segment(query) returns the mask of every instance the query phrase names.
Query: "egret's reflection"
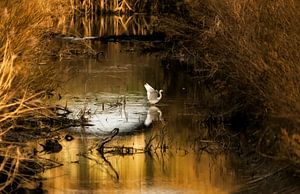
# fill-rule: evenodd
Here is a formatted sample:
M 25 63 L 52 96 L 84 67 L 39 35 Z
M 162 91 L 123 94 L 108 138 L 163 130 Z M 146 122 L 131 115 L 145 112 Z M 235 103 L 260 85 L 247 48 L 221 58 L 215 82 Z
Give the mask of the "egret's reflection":
M 144 122 L 145 126 L 149 126 L 152 122 L 157 121 L 162 122 L 163 120 L 162 114 L 161 110 L 157 107 L 155 106 L 151 106 L 148 110 L 147 114 L 146 119 Z

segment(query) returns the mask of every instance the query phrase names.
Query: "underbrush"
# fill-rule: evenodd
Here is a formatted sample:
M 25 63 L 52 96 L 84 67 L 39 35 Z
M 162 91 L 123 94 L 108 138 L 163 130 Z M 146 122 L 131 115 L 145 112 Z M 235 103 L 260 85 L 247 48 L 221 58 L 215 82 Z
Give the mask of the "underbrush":
M 50 6 L 44 1 L 36 0 L 6 0 L 0 2 L 0 97 L 0 159 L 1 163 L 0 172 L 0 192 L 12 192 L 19 187 L 21 183 L 34 179 L 36 174 L 49 166 L 54 167 L 54 162 L 37 157 L 32 149 L 28 144 L 30 137 L 41 138 L 39 139 L 51 138 L 51 132 L 64 127 L 70 125 L 70 121 L 62 115 L 58 114 L 58 110 L 64 110 L 51 104 L 49 98 L 55 95 L 55 90 L 59 85 L 59 79 L 55 69 L 47 65 L 47 58 L 43 55 L 48 49 L 45 45 L 45 34 L 47 34 L 51 12 Z M 20 134 L 29 134 L 24 136 Z
M 256 149 L 260 154 L 277 159 L 286 159 L 299 165 L 300 160 L 299 149 L 300 95 L 299 77 L 300 69 L 299 63 L 300 59 L 299 48 L 300 32 L 299 11 L 300 7 L 298 1 L 289 0 L 285 1 L 279 0 L 274 1 L 264 0 L 255 1 L 203 0 L 201 1 L 187 1 L 188 11 L 184 17 L 162 18 L 159 26 L 161 30 L 165 31 L 170 41 L 166 54 L 166 59 L 173 59 L 182 64 L 187 64 L 193 68 L 192 75 L 214 91 L 214 99 L 218 99 L 216 106 L 222 106 L 225 118 L 230 121 L 231 127 L 236 131 L 246 133 L 249 139 L 253 140 L 252 148 Z M 274 122 L 281 123 L 275 126 Z M 265 153 L 267 147 L 271 148 Z
M 20 118 L 27 118 L 41 120 L 47 120 L 45 118 L 57 118 L 58 116 L 54 107 L 50 103 L 49 98 L 55 94 L 55 90 L 59 85 L 58 73 L 55 72 L 55 69 L 47 65 L 47 58 L 43 55 L 47 50 L 44 45 L 44 35 L 49 30 L 47 26 L 47 21 L 51 15 L 46 4 L 42 1 L 38 0 L 31 1 L 27 0 L 18 0 L 14 1 L 7 1 L 1 2 L 1 9 L 3 16 L 0 22 L 0 35 L 1 39 L 0 44 L 0 59 L 1 63 L 0 70 L 0 124 L 3 136 L 8 129 L 15 128 L 22 128 Z

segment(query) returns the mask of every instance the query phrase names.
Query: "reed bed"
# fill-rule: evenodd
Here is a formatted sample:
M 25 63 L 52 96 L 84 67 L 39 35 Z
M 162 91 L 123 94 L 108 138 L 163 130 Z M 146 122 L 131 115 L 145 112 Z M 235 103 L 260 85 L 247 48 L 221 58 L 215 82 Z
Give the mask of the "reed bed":
M 283 1 L 279 0 L 272 1 L 268 0 L 251 1 L 208 0 L 196 1 L 191 0 L 186 3 L 188 12 L 167 18 L 162 18 L 159 28 L 166 31 L 171 43 L 166 55 L 167 59 L 174 58 L 181 63 L 188 64 L 193 68 L 192 75 L 199 80 L 203 80 L 206 85 L 213 90 L 215 95 L 213 99 L 219 99 L 219 104 L 225 112 L 223 116 L 229 120 L 234 130 L 245 132 L 251 137 L 255 139 L 253 144 L 261 153 L 271 157 L 291 160 L 299 163 L 299 143 L 300 91 L 299 81 L 300 65 L 299 43 L 300 39 L 299 2 L 292 0 Z M 277 125 L 269 125 L 275 121 Z
M 15 192 L 18 187 L 23 183 L 35 178 L 37 173 L 48 167 L 53 167 L 57 166 L 55 162 L 37 157 L 32 149 L 27 143 L 34 133 L 36 139 L 51 138 L 51 132 L 69 124 L 68 120 L 63 116 L 57 114 L 57 108 L 50 103 L 49 98 L 55 94 L 54 91 L 59 85 L 58 76 L 54 68 L 47 66 L 47 58 L 44 53 L 48 54 L 49 49 L 47 40 L 49 28 L 52 25 L 50 20 L 54 13 L 52 5 L 40 0 L 5 0 L 0 2 L 0 11 L 1 15 L 0 20 L 0 139 L 0 193 Z
M 46 68 L 39 65 L 42 59 L 40 56 L 43 51 L 42 41 L 41 43 L 42 36 L 46 31 L 46 26 L 44 22 L 49 15 L 45 10 L 45 4 L 38 0 L 34 1 L 21 0 L 19 1 L 8 1 L 0 2 L 4 17 L 1 17 L 0 26 L 0 59 L 1 63 L 0 70 L 0 123 L 2 136 L 8 128 L 13 128 L 14 121 L 19 118 L 35 115 L 41 115 L 45 117 L 50 117 L 55 115 L 48 109 L 47 105 L 43 105 L 43 100 L 47 95 L 55 86 L 51 80 L 53 75 L 47 74 Z
M 148 13 L 157 14 L 160 12 L 164 12 L 176 8 L 178 4 L 182 4 L 185 0 L 172 0 L 162 1 L 154 0 L 150 1 L 144 0 L 80 0 L 82 1 L 76 0 L 71 0 L 70 3 L 73 10 L 79 11 L 83 14 L 87 16 L 92 16 L 93 14 L 106 15 L 129 15 L 135 13 Z

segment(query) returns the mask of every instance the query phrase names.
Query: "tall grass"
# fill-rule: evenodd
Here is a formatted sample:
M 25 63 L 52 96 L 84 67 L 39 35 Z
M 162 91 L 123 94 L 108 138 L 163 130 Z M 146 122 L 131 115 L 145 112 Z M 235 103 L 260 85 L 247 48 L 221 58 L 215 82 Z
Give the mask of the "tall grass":
M 11 122 L 19 117 L 32 113 L 36 114 L 38 109 L 39 110 L 45 109 L 41 105 L 40 99 L 45 93 L 43 84 L 33 87 L 32 84 L 35 80 L 41 81 L 41 78 L 38 65 L 39 56 L 42 51 L 42 46 L 39 45 L 43 33 L 45 33 L 45 27 L 43 23 L 47 17 L 47 13 L 44 12 L 45 8 L 41 1 L 37 0 L 32 1 L 26 0 L 16 0 L 14 1 L 1 1 L 1 11 L 2 16 L 0 20 L 0 59 L 1 63 L 0 70 L 0 123 L 2 136 L 7 129 L 12 128 L 6 122 Z M 46 77 L 44 74 L 44 82 L 39 82 L 47 85 Z
M 183 17 L 171 18 L 163 18 L 160 28 L 166 30 L 171 40 L 176 40 L 175 46 L 169 51 L 168 55 L 182 57 L 186 63 L 193 65 L 194 75 L 198 75 L 199 79 L 203 79 L 213 87 L 223 104 L 230 113 L 227 117 L 231 119 L 234 129 L 239 130 L 255 123 L 261 124 L 267 121 L 277 121 L 278 125 L 272 125 L 272 129 L 268 128 L 268 132 L 258 133 L 259 143 L 265 147 L 271 146 L 278 138 L 269 141 L 271 137 L 277 136 L 282 130 L 287 132 L 288 137 L 292 137 L 292 134 L 299 134 L 300 130 L 298 126 L 300 122 L 300 75 L 300 56 L 299 52 L 300 28 L 299 2 L 292 0 L 256 0 L 235 1 L 225 0 L 207 0 L 195 1 L 191 0 L 186 2 L 190 11 Z M 298 145 L 292 154 L 298 154 L 300 149 Z M 281 149 L 279 145 L 277 151 Z
M 45 13 L 43 12 L 46 8 L 42 1 L 36 0 L 32 1 L 24 0 L 15 0 L 9 1 L 5 0 L 0 2 L 1 11 L 0 26 L 0 47 L 1 59 L 4 55 L 5 46 L 8 39 L 10 42 L 10 48 L 14 53 L 16 55 L 24 57 L 28 56 L 32 56 L 37 50 L 35 49 L 38 43 L 38 38 L 43 32 L 40 24 L 44 21 L 45 17 Z
M 0 108 L 0 177 L 0 192 L 11 192 L 18 187 L 19 183 L 29 181 L 38 172 L 52 162 L 50 161 L 44 161 L 40 158 L 36 158 L 30 147 L 25 143 L 10 142 L 9 140 L 27 142 L 26 138 L 19 136 L 20 132 L 25 132 L 30 135 L 34 131 L 38 136 L 38 131 L 49 133 L 53 126 L 53 121 L 56 121 L 58 118 L 51 104 L 46 101 L 48 95 L 58 86 L 52 70 L 47 67 L 43 53 L 47 53 L 47 41 L 45 36 L 51 23 L 49 19 L 52 15 L 51 10 L 51 5 L 42 0 L 4 0 L 0 2 Z

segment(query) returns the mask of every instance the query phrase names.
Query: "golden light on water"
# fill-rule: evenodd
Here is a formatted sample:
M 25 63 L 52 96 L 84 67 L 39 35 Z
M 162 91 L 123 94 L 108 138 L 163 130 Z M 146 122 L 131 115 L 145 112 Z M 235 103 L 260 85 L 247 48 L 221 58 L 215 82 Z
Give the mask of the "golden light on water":
M 210 155 L 206 153 L 197 153 L 189 147 L 191 142 L 186 139 L 194 139 L 198 133 L 204 136 L 208 131 L 199 127 L 197 117 L 192 115 L 190 110 L 185 109 L 185 104 L 191 102 L 189 98 L 182 98 L 179 90 L 174 94 L 170 91 L 166 91 L 161 103 L 157 107 L 161 114 L 161 118 L 152 120 L 147 128 L 143 127 L 144 121 L 148 118 L 149 106 L 146 101 L 146 93 L 143 85 L 146 80 L 164 90 L 163 74 L 158 65 L 158 59 L 149 55 L 143 56 L 122 52 L 126 46 L 117 44 L 108 44 L 104 60 L 100 63 L 96 61 L 88 61 L 83 64 L 77 62 L 73 64 L 74 68 L 78 68 L 75 75 L 69 72 L 63 74 L 68 77 L 76 76 L 65 87 L 67 93 L 61 101 L 63 105 L 67 103 L 69 108 L 75 112 L 84 108 L 93 113 L 89 118 L 90 122 L 95 125 L 80 130 L 75 128 L 68 131 L 76 137 L 73 141 L 60 140 L 63 147 L 61 152 L 45 156 L 63 163 L 63 166 L 46 171 L 42 176 L 48 179 L 44 182 L 44 188 L 50 193 L 191 193 L 228 193 L 233 190 L 235 177 L 227 155 Z M 152 142 L 152 153 L 138 153 L 123 155 L 104 154 L 105 159 L 94 149 L 90 152 L 91 147 L 102 138 L 103 132 L 107 133 L 118 125 L 121 131 L 131 131 L 128 135 L 120 134 L 111 142 L 105 145 L 109 147 L 118 146 L 132 147 L 141 152 L 152 138 L 156 137 Z M 154 149 L 162 144 L 162 140 L 169 148 L 164 152 L 160 149 Z M 126 100 L 126 105 L 113 107 L 113 105 L 121 101 L 123 95 Z M 186 81 L 177 79 L 180 84 Z
M 203 193 L 229 193 L 234 187 L 234 175 L 227 167 L 227 158 L 225 155 L 211 156 L 205 153 L 201 154 L 189 153 L 186 155 L 179 151 L 171 151 L 164 153 L 159 152 L 150 154 L 145 153 L 122 156 L 115 156 L 107 154 L 104 160 L 95 150 L 91 154 L 88 149 L 92 145 L 85 138 L 78 138 L 69 142 L 65 141 L 61 142 L 64 148 L 61 152 L 51 156 L 51 159 L 63 162 L 63 166 L 46 171 L 43 175 L 47 180 L 44 185 L 49 193 L 77 192 L 112 193 L 120 191 L 129 193 L 152 192 L 172 192 Z M 125 146 L 134 144 L 135 149 L 145 145 L 145 135 L 141 134 L 133 137 L 121 137 L 118 141 L 119 146 L 125 144 Z M 84 153 L 87 157 L 82 156 Z

